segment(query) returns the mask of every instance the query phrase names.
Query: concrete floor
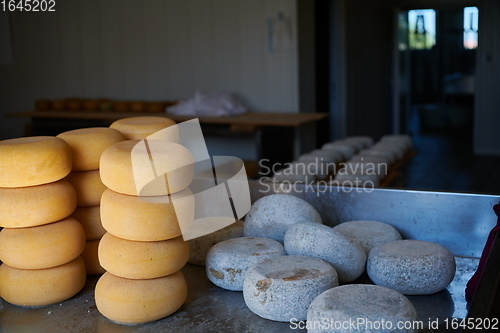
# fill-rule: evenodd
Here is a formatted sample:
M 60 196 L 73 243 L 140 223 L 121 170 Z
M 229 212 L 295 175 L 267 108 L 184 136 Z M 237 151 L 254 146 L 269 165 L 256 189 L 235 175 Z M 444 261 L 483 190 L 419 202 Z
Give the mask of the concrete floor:
M 402 180 L 399 185 L 404 188 L 413 189 L 493 194 L 500 194 L 500 156 L 482 156 L 474 155 L 472 151 L 472 136 L 460 132 L 438 131 L 431 133 L 418 133 L 413 135 L 414 148 L 417 153 L 402 169 Z

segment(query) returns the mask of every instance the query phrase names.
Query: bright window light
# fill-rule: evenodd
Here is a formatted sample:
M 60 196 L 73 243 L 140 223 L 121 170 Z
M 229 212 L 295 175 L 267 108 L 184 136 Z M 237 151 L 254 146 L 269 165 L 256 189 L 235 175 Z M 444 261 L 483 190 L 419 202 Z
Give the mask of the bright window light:
M 473 49 L 477 48 L 478 42 L 478 7 L 464 7 L 464 36 L 463 41 L 465 49 Z
M 422 9 L 418 10 L 410 10 L 408 13 L 409 35 L 409 41 L 410 49 L 419 50 L 432 49 L 436 42 L 436 14 L 435 10 L 431 9 Z

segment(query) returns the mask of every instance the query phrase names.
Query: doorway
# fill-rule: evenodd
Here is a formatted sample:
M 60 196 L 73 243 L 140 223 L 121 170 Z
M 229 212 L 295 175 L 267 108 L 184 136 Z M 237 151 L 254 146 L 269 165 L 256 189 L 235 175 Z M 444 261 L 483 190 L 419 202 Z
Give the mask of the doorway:
M 393 100 L 394 116 L 393 131 L 415 134 L 420 133 L 436 133 L 448 135 L 458 135 L 466 140 L 468 146 L 472 147 L 473 120 L 476 70 L 476 50 L 478 46 L 478 33 L 479 11 L 477 7 L 456 7 L 458 8 L 435 9 L 431 8 L 398 10 L 396 14 L 398 32 L 395 45 L 395 82 Z

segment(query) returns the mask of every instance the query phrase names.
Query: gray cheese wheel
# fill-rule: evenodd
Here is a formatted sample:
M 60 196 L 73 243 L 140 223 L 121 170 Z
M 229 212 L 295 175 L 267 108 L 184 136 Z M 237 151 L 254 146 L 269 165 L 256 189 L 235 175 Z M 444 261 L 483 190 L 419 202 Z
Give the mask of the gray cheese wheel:
M 375 247 L 382 244 L 398 240 L 402 240 L 402 237 L 396 229 L 390 225 L 382 222 L 374 221 L 350 221 L 339 224 L 332 229 L 348 238 L 358 243 L 365 251 L 367 255 Z
M 430 242 L 415 240 L 400 240 L 381 245 L 375 248 L 370 252 L 367 264 L 367 271 L 370 278 L 375 284 L 387 287 L 395 290 L 406 295 L 423 295 L 432 294 L 442 290 L 449 285 L 455 275 L 456 266 L 453 254 L 446 248 L 438 244 Z
M 340 283 L 353 281 L 357 278 L 364 272 L 367 258 L 366 254 L 362 247 L 353 241 L 345 237 L 328 226 L 307 222 L 301 222 L 290 227 L 285 236 L 284 244 L 287 254 L 292 255 L 305 255 L 319 258 L 324 260 L 331 264 L 337 272 Z
M 413 326 L 406 329 L 404 325 L 412 326 L 417 317 L 416 311 L 413 305 L 404 295 L 391 289 L 375 285 L 353 284 L 333 288 L 322 293 L 310 305 L 307 316 L 308 332 L 322 333 L 333 332 L 394 332 L 403 333 L 418 332 Z
M 193 264 L 200 265 L 205 265 L 206 256 L 211 247 L 220 242 L 225 240 L 234 238 L 239 237 L 243 237 L 243 222 L 238 220 L 234 223 L 224 228 L 203 236 L 196 238 L 188 240 L 190 250 L 188 262 Z
M 220 242 L 213 246 L 207 254 L 206 263 L 206 270 L 207 276 L 211 282 L 220 287 L 228 290 L 239 291 L 243 291 L 243 278 L 246 271 L 249 267 L 265 259 L 285 255 L 284 247 L 280 242 L 266 238 L 240 237 Z
M 289 227 L 298 222 L 307 221 L 322 224 L 321 217 L 314 207 L 304 200 L 294 196 L 285 194 L 273 194 L 261 198 L 253 204 L 245 219 L 244 228 L 244 236 L 249 237 L 261 237 L 274 239 L 283 243 L 285 233 Z
M 338 285 L 337 275 L 334 268 L 324 261 L 316 258 L 304 256 L 290 256 L 286 255 L 267 259 L 250 267 L 245 274 L 243 285 L 243 295 L 246 304 L 251 311 L 263 318 L 281 322 L 300 321 L 306 319 L 309 305 L 322 292 Z

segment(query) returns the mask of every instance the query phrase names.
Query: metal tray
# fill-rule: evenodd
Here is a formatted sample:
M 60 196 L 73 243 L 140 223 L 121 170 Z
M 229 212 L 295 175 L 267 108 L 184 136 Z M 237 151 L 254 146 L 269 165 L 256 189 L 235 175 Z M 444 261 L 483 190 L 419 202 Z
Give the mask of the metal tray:
M 500 201 L 500 196 L 420 191 L 375 189 L 369 192 L 345 188 L 297 185 L 291 186 L 251 181 L 250 186 L 252 201 L 269 194 L 286 193 L 301 197 L 317 208 L 326 224 L 332 226 L 344 221 L 368 219 L 386 222 L 396 227 L 405 237 L 436 242 L 448 247 L 456 255 L 457 271 L 455 278 L 448 288 L 434 295 L 409 297 L 415 306 L 423 323 L 438 319 L 442 322 L 447 318 L 466 318 L 467 310 L 464 295 L 465 284 L 476 269 L 488 232 L 495 225 L 496 217 L 491 207 Z M 49 306 L 37 308 L 21 308 L 0 300 L 0 326 L 2 332 L 51 332 L 97 332 L 101 333 L 126 332 L 289 332 L 306 330 L 292 329 L 297 325 L 270 321 L 253 314 L 246 306 L 241 292 L 232 292 L 216 287 L 207 279 L 204 267 L 187 264 L 182 270 L 188 282 L 188 297 L 184 305 L 174 314 L 161 320 L 141 325 L 123 325 L 114 323 L 102 316 L 95 307 L 94 288 L 99 276 L 89 276 L 83 290 L 69 300 Z M 358 282 L 367 282 L 367 276 L 362 276 Z M 439 330 L 432 331 L 445 331 L 445 324 L 441 324 Z M 431 332 L 425 327 L 421 332 Z

